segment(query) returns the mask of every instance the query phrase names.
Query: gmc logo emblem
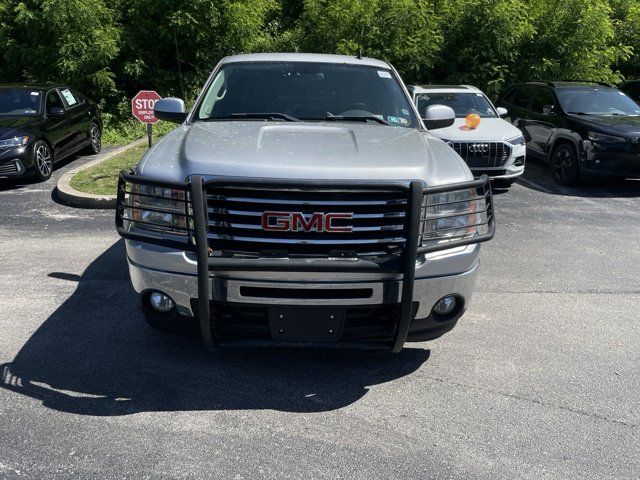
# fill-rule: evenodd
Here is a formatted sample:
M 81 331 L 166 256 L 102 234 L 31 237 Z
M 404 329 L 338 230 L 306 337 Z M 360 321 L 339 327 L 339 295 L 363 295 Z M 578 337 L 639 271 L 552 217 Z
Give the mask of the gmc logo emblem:
M 346 233 L 352 231 L 352 226 L 336 226 L 333 222 L 338 219 L 351 220 L 353 215 L 352 213 L 327 213 L 317 212 L 305 215 L 301 212 L 289 212 L 265 211 L 262 215 L 262 229 L 268 231 L 316 232 L 339 233 Z

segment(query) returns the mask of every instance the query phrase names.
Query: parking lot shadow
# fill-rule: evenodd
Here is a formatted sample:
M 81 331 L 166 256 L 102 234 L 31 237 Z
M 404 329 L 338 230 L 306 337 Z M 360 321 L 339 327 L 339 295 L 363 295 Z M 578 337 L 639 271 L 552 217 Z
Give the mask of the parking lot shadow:
M 40 400 L 45 406 L 59 411 L 88 415 L 123 415 L 148 411 L 175 411 L 253 409 L 270 409 L 292 412 L 314 412 L 334 410 L 348 405 L 363 397 L 370 387 L 405 376 L 417 370 L 429 357 L 429 350 L 408 348 L 399 354 L 369 351 L 297 349 L 243 349 L 227 348 L 211 353 L 205 352 L 199 339 L 154 331 L 145 324 L 137 305 L 137 299 L 128 281 L 123 243 L 119 241 L 101 255 L 79 276 L 62 272 L 52 272 L 49 276 L 59 281 L 77 282 L 77 289 L 35 332 L 11 362 L 0 366 L 0 387 Z
M 549 194 L 564 196 L 592 198 L 627 198 L 640 197 L 640 179 L 593 178 L 584 178 L 576 187 L 563 186 L 554 181 L 551 171 L 549 166 L 543 162 L 535 159 L 527 159 L 524 175 L 516 182 L 525 187 Z

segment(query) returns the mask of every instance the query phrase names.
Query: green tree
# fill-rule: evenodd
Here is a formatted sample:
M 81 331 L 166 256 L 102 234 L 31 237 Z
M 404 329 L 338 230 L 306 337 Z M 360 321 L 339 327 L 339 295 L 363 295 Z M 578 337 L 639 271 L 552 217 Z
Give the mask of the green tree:
M 536 35 L 523 45 L 523 61 L 515 71 L 517 76 L 524 78 L 554 80 L 563 79 L 572 79 L 619 82 L 620 74 L 611 67 L 617 63 L 627 61 L 632 51 L 616 40 L 611 8 L 607 0 L 529 0 L 529 13 L 536 30 Z
M 442 44 L 442 36 L 432 3 L 424 0 L 304 0 L 304 7 L 295 27 L 297 42 L 301 51 L 363 55 L 391 61 L 407 80 L 418 80 L 434 65 Z
M 527 12 L 527 4 L 522 0 L 448 0 L 439 2 L 439 11 L 443 27 L 445 41 L 443 51 L 433 72 L 428 76 L 428 80 L 455 83 L 475 84 L 483 88 L 490 94 L 497 94 L 503 87 L 505 83 L 515 80 L 514 69 L 522 60 L 523 46 L 533 38 L 535 29 Z
M 10 37 L 4 41 L 3 64 L 3 76 L 5 80 L 20 81 L 58 81 L 68 83 L 101 97 L 112 95 L 116 89 L 115 79 L 110 67 L 119 50 L 119 33 L 112 10 L 101 0 L 68 0 L 22 1 L 8 0 L 0 12 L 0 24 L 4 25 L 4 35 Z

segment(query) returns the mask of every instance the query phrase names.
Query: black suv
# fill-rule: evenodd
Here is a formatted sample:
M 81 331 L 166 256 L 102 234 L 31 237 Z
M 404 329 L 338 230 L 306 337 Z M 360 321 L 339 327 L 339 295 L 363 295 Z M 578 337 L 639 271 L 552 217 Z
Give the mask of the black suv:
M 544 160 L 549 163 L 555 180 L 564 185 L 576 184 L 582 176 L 593 175 L 640 178 L 640 107 L 623 92 L 609 85 L 585 82 L 530 82 L 509 87 L 496 104 L 509 110 L 507 119 L 523 131 L 527 144 L 527 154 Z

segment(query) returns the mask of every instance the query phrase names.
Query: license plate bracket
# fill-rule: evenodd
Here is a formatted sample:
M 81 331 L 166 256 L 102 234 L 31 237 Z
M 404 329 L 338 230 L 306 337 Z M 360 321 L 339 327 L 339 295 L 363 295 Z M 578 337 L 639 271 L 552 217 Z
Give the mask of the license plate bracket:
M 268 315 L 271 334 L 273 339 L 279 341 L 338 341 L 342 336 L 345 318 L 345 311 L 340 309 L 308 308 L 275 307 L 268 310 Z

